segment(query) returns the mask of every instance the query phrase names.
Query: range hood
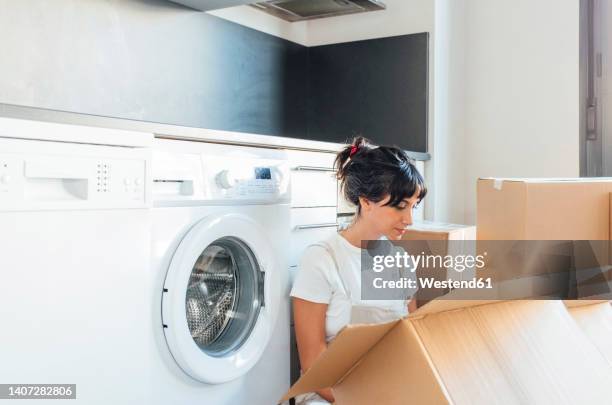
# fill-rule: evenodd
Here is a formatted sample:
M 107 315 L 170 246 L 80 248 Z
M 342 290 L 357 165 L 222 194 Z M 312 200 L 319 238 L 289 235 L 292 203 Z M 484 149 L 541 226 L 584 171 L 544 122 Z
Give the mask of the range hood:
M 300 21 L 321 18 L 372 11 L 381 10 L 386 8 L 385 4 L 377 0 L 271 0 L 252 4 L 251 6 L 290 22 Z
M 253 7 L 282 19 L 290 22 L 314 19 L 379 10 L 382 10 L 386 8 L 385 4 L 378 0 L 271 0 L 267 1 L 247 0 L 169 0 L 175 3 L 181 4 L 202 11 L 207 11 L 236 6 L 249 4 Z
M 236 6 L 243 5 L 256 2 L 256 0 L 169 0 L 172 2 L 176 3 L 195 9 L 203 11 L 207 11 L 219 9 Z

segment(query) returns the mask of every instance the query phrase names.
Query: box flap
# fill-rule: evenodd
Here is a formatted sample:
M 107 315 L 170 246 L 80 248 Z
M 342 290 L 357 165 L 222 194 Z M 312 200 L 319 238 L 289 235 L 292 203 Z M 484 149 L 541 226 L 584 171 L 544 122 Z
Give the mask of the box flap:
M 341 330 L 325 351 L 319 356 L 312 367 L 303 374 L 300 378 L 283 397 L 280 402 L 285 401 L 300 394 L 311 392 L 325 388 L 332 387 L 356 365 L 363 356 L 391 330 L 401 321 L 388 322 L 390 323 L 361 325 L 350 325 Z
M 422 231 L 439 232 L 450 232 L 473 228 L 473 225 L 464 225 L 460 224 L 446 223 L 430 221 L 420 221 L 414 223 L 407 228 L 410 230 Z
M 415 229 L 410 228 L 406 230 L 406 233 L 402 236 L 402 240 L 408 240 L 412 241 L 416 240 L 421 241 L 429 241 L 448 240 L 452 232 L 448 231 L 438 231 Z
M 506 178 L 494 177 L 482 177 L 478 180 L 490 180 L 500 182 L 512 182 L 535 183 L 540 183 L 563 182 L 612 182 L 612 177 L 592 177 L 584 178 L 586 177 L 566 178 L 514 178 L 510 177 Z
M 417 318 L 432 314 L 456 310 L 464 308 L 497 303 L 504 301 L 499 300 L 454 300 L 444 298 L 446 299 L 441 299 L 433 300 L 409 314 L 408 318 Z
M 363 405 L 382 404 L 388 405 L 419 404 L 432 405 L 436 404 L 445 405 L 451 403 L 450 396 L 444 387 L 444 383 L 440 377 L 411 321 L 404 320 L 385 335 L 383 339 L 368 352 L 359 363 L 339 384 L 334 387 L 334 396 L 337 404 Z
M 567 308 L 574 308 L 584 306 L 602 304 L 602 303 L 611 302 L 608 300 L 564 300 L 564 303 Z

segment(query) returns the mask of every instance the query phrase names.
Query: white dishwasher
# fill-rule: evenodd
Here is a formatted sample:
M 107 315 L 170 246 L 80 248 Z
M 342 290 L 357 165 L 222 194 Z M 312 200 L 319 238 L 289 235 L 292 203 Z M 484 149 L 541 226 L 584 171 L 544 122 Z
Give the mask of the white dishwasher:
M 0 138 L 0 318 L 3 322 L 0 337 L 0 382 L 4 384 L 76 384 L 76 398 L 86 404 L 122 404 L 147 403 L 150 329 L 148 323 L 149 306 L 147 301 L 150 254 L 149 148 L 106 146 L 34 140 Z M 98 127 L 93 133 L 105 135 Z

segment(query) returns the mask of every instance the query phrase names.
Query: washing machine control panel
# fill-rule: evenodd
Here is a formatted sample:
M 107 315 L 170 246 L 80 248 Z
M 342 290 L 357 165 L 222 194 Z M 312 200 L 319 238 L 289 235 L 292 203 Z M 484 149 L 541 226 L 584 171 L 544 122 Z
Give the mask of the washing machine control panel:
M 218 204 L 226 205 L 243 204 L 269 204 L 288 203 L 290 199 L 290 168 L 285 150 L 212 144 L 199 142 L 156 140 L 152 155 L 152 171 L 153 181 L 152 194 L 154 205 L 161 206 L 167 205 Z
M 208 159 L 208 169 L 204 173 L 206 187 L 205 191 L 208 198 L 214 199 L 219 198 L 237 200 L 253 200 L 263 202 L 267 201 L 274 202 L 287 196 L 289 174 L 286 162 L 278 161 L 274 162 L 258 159 L 231 160 L 222 162 L 217 159 Z M 212 161 L 217 161 L 215 165 Z

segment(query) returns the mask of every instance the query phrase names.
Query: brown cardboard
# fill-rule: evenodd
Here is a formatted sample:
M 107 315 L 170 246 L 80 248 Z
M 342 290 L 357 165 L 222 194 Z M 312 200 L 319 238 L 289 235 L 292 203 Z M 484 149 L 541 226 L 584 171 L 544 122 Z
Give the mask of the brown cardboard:
M 576 263 L 577 270 L 609 264 L 612 253 L 608 242 L 572 242 L 573 254 L 561 253 L 563 249 L 568 250 L 560 241 L 610 241 L 610 235 L 612 178 L 587 179 L 583 178 L 569 179 L 499 179 L 488 178 L 477 180 L 477 240 L 508 240 L 549 241 L 550 246 L 527 246 L 523 252 L 515 257 L 516 263 L 502 262 L 505 273 L 497 272 L 497 276 L 505 280 L 516 279 L 526 276 L 547 274 L 555 278 L 568 270 L 568 262 L 573 256 L 582 259 L 584 263 Z M 581 297 L 589 293 L 588 289 L 579 292 L 574 289 L 568 293 Z M 493 257 L 513 257 L 501 255 L 497 252 Z M 494 267 L 488 266 L 488 271 L 494 274 Z M 516 269 L 509 273 L 506 269 Z M 486 277 L 487 270 L 481 274 Z
M 579 328 L 560 301 L 468 302 L 455 303 L 432 301 L 406 319 L 385 324 L 349 326 L 341 331 L 337 338 L 287 394 L 283 401 L 298 394 L 331 386 L 337 405 L 386 404 L 471 404 L 508 403 L 606 403 L 609 399 L 609 387 L 612 382 L 612 368 Z
M 318 389 L 331 386 L 341 379 L 359 360 L 365 353 L 388 333 L 398 321 L 394 322 L 367 326 L 359 325 L 343 329 L 329 346 L 327 351 L 323 352 L 316 362 L 292 387 L 281 401 L 285 401 L 301 393 L 312 392 Z
M 609 240 L 610 232 L 610 194 L 612 190 L 612 179 L 608 178 L 588 179 L 584 178 L 568 179 L 504 179 L 480 178 L 477 184 L 477 238 L 485 240 Z
M 361 360 L 358 364 L 341 382 L 333 391 L 337 404 L 367 405 L 376 404 L 403 404 L 407 403 L 424 404 L 448 404 L 450 396 L 445 391 L 443 383 L 438 376 L 426 350 L 422 346 L 420 339 L 411 322 L 398 322 L 385 337 L 384 343 L 375 345 Z M 407 385 L 411 387 L 409 402 L 406 396 Z M 374 387 L 384 387 L 384 389 L 371 389 Z M 425 389 L 414 389 L 417 387 L 428 387 Z
M 612 307 L 609 301 L 591 301 L 589 302 L 577 301 L 566 302 L 570 313 L 577 323 L 607 361 L 612 365 Z M 583 304 L 578 306 L 577 302 Z
M 402 238 L 404 240 L 476 240 L 476 227 L 474 226 L 455 224 L 423 221 L 415 223 L 408 228 Z

